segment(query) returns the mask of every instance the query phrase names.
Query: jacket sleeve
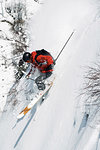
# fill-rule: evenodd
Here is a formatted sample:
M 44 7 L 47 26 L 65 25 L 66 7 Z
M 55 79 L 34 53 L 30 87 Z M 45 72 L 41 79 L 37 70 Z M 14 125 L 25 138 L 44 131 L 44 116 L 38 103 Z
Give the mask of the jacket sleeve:
M 42 72 L 44 73 L 48 72 L 52 72 L 53 70 L 54 65 L 52 64 L 51 64 L 45 68 Z

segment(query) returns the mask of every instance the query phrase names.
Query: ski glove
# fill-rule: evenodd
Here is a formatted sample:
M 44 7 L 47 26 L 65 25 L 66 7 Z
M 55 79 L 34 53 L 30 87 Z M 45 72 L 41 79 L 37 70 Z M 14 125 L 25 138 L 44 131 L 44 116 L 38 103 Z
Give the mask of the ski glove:
M 21 59 L 19 62 L 19 67 L 23 65 L 24 63 L 25 62 Z

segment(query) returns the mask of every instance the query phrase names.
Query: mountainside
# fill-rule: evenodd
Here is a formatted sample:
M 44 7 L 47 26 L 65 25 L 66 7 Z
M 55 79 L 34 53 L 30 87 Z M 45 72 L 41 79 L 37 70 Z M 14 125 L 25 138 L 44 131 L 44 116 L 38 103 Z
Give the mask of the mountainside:
M 55 59 L 73 30 L 75 30 L 74 34 L 67 45 L 57 61 L 55 66 L 54 73 L 56 76 L 53 87 L 51 89 L 46 99 L 39 109 L 35 119 L 34 118 L 36 107 L 31 110 L 23 119 L 17 122 L 17 116 L 20 111 L 34 98 L 34 89 L 35 91 L 34 81 L 28 80 L 23 76 L 19 83 L 13 86 L 16 90 L 17 95 L 12 94 L 8 97 L 7 101 L 12 99 L 11 103 L 6 104 L 5 109 L 7 111 L 2 114 L 0 126 L 0 150 L 28 150 L 70 150 L 100 150 L 99 141 L 99 126 L 95 120 L 98 119 L 99 114 L 96 114 L 93 119 L 88 120 L 88 114 L 85 109 L 84 104 L 84 97 L 78 97 L 80 94 L 80 90 L 83 86 L 84 80 L 83 76 L 85 71 L 84 67 L 94 65 L 91 63 L 96 61 L 98 57 L 100 44 L 99 39 L 100 39 L 99 20 L 99 1 L 79 0 L 58 0 L 60 1 L 46 0 L 41 6 L 29 22 L 29 26 L 31 43 L 29 50 L 30 51 L 43 48 L 51 52 Z M 14 106 L 13 100 L 18 99 L 18 103 Z M 31 76 L 32 77 L 37 76 L 38 72 L 36 74 Z

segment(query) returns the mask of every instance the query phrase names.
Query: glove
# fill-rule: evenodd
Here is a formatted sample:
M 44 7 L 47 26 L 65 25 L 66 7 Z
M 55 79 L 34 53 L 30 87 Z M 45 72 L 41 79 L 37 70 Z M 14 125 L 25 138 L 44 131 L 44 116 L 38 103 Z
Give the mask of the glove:
M 19 62 L 19 67 L 23 65 L 24 63 L 25 62 L 21 59 Z

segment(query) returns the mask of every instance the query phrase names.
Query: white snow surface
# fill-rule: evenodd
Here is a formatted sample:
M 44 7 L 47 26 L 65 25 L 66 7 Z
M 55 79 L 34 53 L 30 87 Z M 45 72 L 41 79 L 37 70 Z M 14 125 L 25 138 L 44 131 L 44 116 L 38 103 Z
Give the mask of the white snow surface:
M 0 150 L 41 150 L 100 150 L 99 135 L 99 124 L 96 124 L 95 117 L 92 121 L 85 125 L 81 124 L 84 113 L 85 112 L 83 104 L 84 102 L 84 98 L 80 100 L 78 96 L 80 93 L 80 89 L 83 85 L 84 81 L 83 74 L 84 76 L 84 66 L 92 65 L 92 62 L 96 61 L 99 50 L 100 44 L 99 13 L 100 5 L 99 1 L 93 0 L 55 0 L 47 0 L 42 4 L 37 4 L 42 6 L 38 7 L 38 11 L 34 14 L 33 18 L 30 19 L 28 28 L 29 28 L 31 34 L 30 40 L 31 38 L 29 51 L 43 48 L 51 52 L 55 59 L 59 52 L 68 38 L 72 31 L 75 30 L 74 34 L 67 45 L 57 61 L 55 67 L 54 74 L 56 74 L 56 78 L 47 98 L 41 106 L 34 119 L 35 108 L 31 111 L 21 120 L 17 123 L 17 115 L 30 101 L 33 98 L 34 94 L 26 94 L 28 90 L 34 91 L 33 84 L 33 80 L 28 80 L 23 77 L 20 81 L 16 87 L 18 92 L 16 97 L 20 101 L 14 106 L 6 104 L 5 108 L 7 111 L 2 114 L 0 121 Z M 80 103 L 79 107 L 76 106 Z

